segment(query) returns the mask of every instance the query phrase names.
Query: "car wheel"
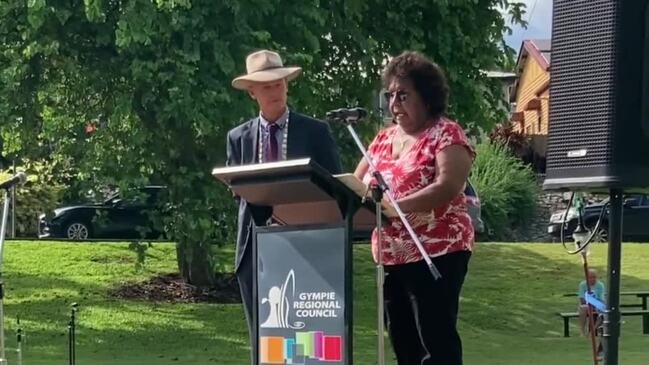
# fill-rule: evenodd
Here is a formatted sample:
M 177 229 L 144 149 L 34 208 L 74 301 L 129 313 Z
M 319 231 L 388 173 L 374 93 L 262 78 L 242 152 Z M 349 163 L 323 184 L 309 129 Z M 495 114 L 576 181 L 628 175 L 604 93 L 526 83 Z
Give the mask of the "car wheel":
M 594 234 L 593 239 L 594 242 L 608 242 L 608 222 L 606 221 L 602 221 L 596 233 Z M 588 222 L 586 225 L 589 230 L 591 230 L 595 228 L 597 222 L 596 220 L 594 221 Z
M 608 242 L 608 235 L 607 228 L 601 227 L 600 227 L 594 236 L 593 240 L 596 242 L 601 242 L 605 243 Z
M 72 222 L 67 225 L 65 230 L 65 234 L 66 238 L 73 240 L 84 240 L 90 238 L 90 230 L 87 224 L 80 222 Z

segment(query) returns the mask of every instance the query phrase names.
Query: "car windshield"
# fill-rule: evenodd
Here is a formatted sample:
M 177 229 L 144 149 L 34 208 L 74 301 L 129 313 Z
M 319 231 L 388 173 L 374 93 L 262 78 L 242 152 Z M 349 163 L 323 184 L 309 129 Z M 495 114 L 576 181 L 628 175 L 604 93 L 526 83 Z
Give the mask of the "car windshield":
M 126 201 L 130 203 L 138 203 L 155 204 L 156 201 L 159 194 L 160 189 L 156 188 L 144 188 L 140 189 L 136 189 L 131 192 L 127 194 Z M 102 204 L 106 205 L 113 205 L 123 200 L 119 192 L 116 191 L 109 194 Z
M 628 201 L 628 202 L 632 203 L 632 201 L 636 203 L 634 205 L 642 204 L 640 203 L 643 201 L 643 197 L 644 197 L 644 201 L 647 201 L 648 197 L 649 196 L 637 195 L 625 195 L 624 197 L 624 201 Z M 610 199 L 611 198 L 607 197 L 599 201 L 594 204 L 605 204 L 609 203 Z
M 120 196 L 118 192 L 114 192 L 109 194 L 108 194 L 107 198 L 103 201 L 104 205 L 108 205 L 113 204 L 117 201 L 120 200 Z

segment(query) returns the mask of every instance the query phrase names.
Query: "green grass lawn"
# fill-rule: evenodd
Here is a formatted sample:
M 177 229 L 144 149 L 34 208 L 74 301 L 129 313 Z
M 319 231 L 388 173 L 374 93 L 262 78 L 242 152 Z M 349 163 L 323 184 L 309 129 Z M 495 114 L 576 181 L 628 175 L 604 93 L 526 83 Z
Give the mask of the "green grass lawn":
M 9 365 L 15 363 L 15 317 L 19 316 L 27 337 L 23 358 L 25 364 L 67 364 L 67 326 L 71 302 L 79 302 L 77 360 L 79 364 L 163 365 L 172 364 L 248 364 L 247 332 L 241 305 L 151 303 L 110 299 L 106 293 L 122 281 L 144 280 L 154 274 L 175 272 L 175 247 L 170 244 L 156 244 L 148 250 L 144 270 L 135 271 L 136 254 L 128 249 L 126 244 L 78 244 L 47 242 L 9 242 L 5 250 L 4 261 L 6 328 Z M 562 293 L 575 291 L 582 274 L 579 257 L 566 255 L 558 244 L 480 244 L 473 258 L 462 297 L 460 328 L 464 343 L 465 364 L 590 364 L 588 340 L 578 337 L 562 338 L 562 321 L 554 314 L 558 311 L 573 311 L 576 306 L 575 298 L 563 298 Z M 367 245 L 355 248 L 354 356 L 356 364 L 376 364 L 375 269 L 370 261 Z M 622 290 L 649 289 L 649 245 L 625 244 L 623 253 Z M 622 326 L 620 364 L 649 364 L 649 336 L 642 336 L 640 319 L 630 316 Z M 604 245 L 597 245 L 591 255 L 591 262 L 602 274 L 605 270 L 606 253 Z M 387 349 L 388 364 L 393 364 L 391 349 Z M 224 254 L 230 261 L 231 251 Z

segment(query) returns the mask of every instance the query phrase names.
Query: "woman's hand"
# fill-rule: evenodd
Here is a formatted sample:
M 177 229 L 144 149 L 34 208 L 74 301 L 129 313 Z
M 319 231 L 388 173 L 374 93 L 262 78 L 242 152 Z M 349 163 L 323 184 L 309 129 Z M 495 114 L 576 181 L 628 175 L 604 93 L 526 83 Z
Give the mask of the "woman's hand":
M 388 217 L 398 217 L 398 214 L 395 207 L 393 206 L 387 197 L 388 196 L 384 196 L 381 203 L 383 209 L 383 213 Z

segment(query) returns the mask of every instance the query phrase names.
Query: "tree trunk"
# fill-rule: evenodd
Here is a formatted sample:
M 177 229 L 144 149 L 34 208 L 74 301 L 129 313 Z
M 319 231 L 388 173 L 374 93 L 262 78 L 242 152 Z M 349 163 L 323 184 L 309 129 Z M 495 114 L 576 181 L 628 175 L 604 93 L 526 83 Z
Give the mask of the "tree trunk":
M 177 258 L 179 271 L 185 281 L 193 285 L 201 287 L 212 287 L 215 283 L 215 273 L 213 269 L 213 259 L 211 254 L 210 245 L 206 243 L 197 243 L 181 242 L 176 245 L 177 251 Z

